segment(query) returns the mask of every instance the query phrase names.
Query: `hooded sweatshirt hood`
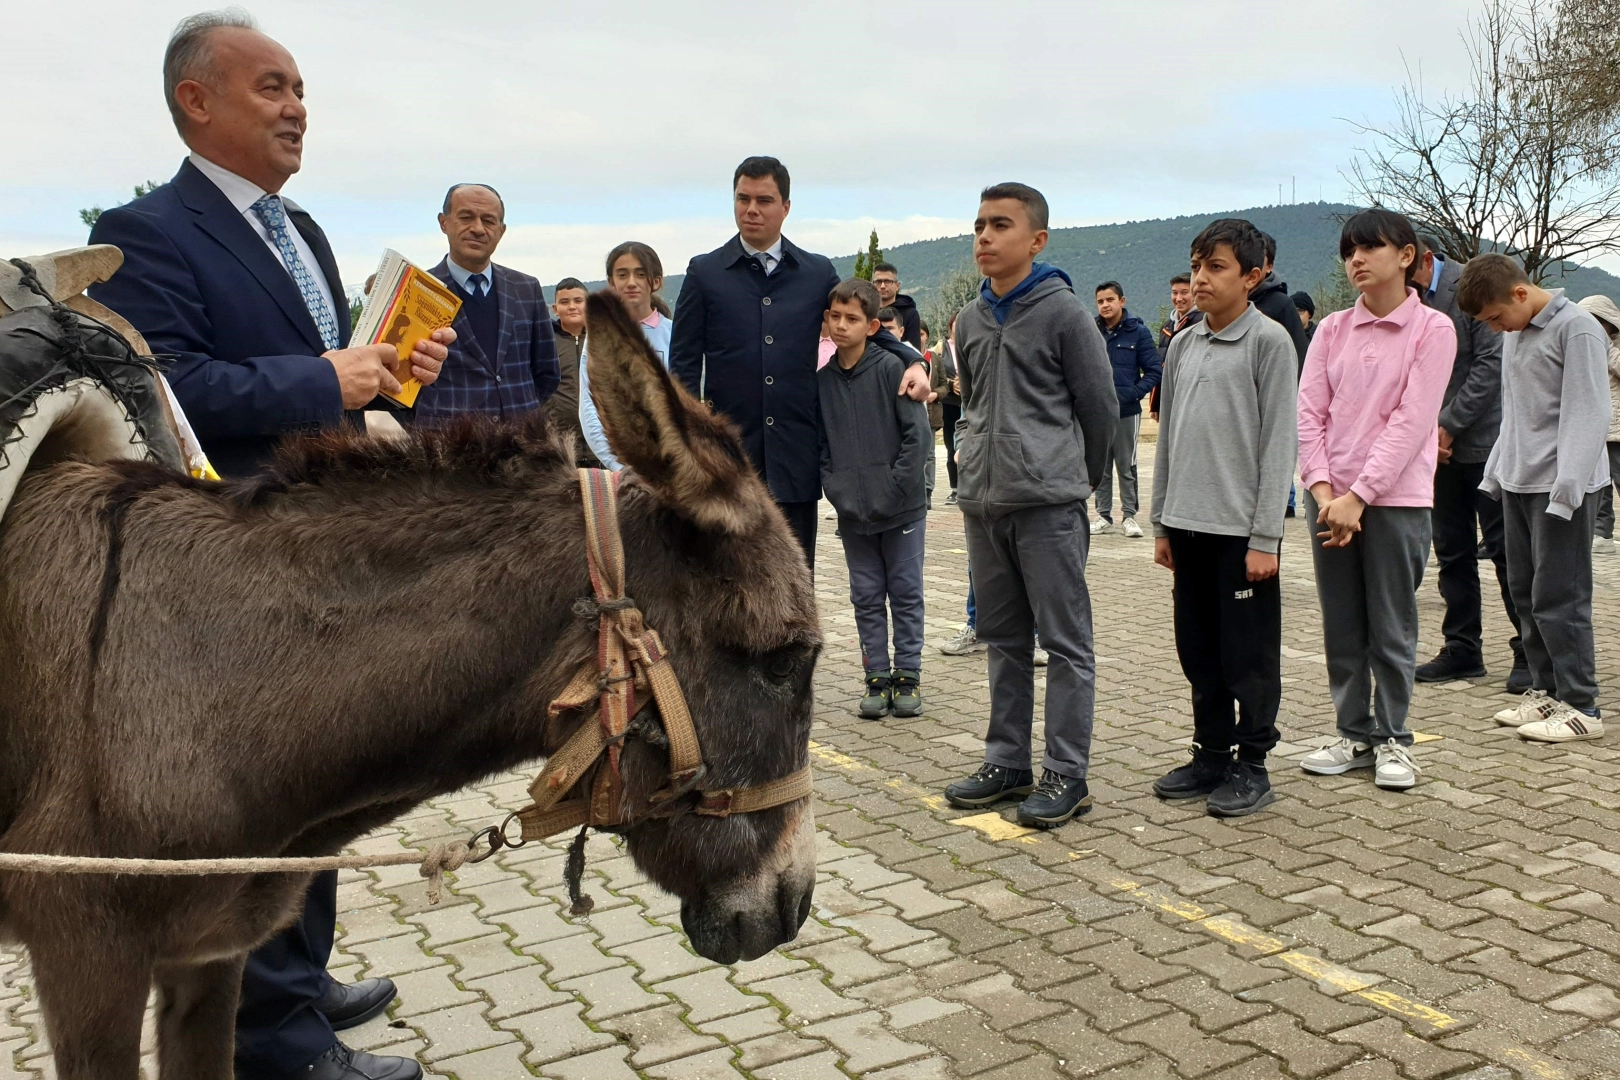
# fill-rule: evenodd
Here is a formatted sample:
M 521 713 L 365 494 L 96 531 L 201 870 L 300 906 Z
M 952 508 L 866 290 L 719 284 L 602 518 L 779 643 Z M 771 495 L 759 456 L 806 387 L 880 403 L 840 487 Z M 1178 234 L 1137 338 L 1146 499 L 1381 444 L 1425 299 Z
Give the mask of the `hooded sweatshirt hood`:
M 1620 372 L 1620 343 L 1615 336 L 1620 329 L 1620 309 L 1608 296 L 1594 295 L 1579 301 L 1577 305 L 1596 317 L 1610 336 L 1609 369 L 1609 383 L 1612 410 L 1611 425 L 1606 441 L 1610 444 L 1620 443 Z
M 1059 278 L 1072 289 L 1072 279 L 1062 270 L 1048 263 L 1037 262 L 1032 265 L 1031 273 L 1004 296 L 998 297 L 992 291 L 989 279 L 985 278 L 981 284 L 981 297 L 987 302 L 997 323 L 1004 324 L 1013 305 L 1031 292 L 1040 284 L 1054 277 Z
M 1602 295 L 1592 295 L 1578 302 L 1579 306 L 1606 324 L 1606 329 L 1611 336 L 1620 332 L 1620 309 L 1609 297 Z

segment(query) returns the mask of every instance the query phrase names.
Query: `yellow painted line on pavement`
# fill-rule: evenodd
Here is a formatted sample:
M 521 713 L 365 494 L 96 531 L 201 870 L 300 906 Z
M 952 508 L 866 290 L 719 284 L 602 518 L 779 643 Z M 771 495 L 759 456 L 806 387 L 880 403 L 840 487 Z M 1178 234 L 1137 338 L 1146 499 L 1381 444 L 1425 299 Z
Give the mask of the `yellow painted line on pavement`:
M 851 771 L 877 771 L 855 759 L 816 742 L 812 740 L 809 744 L 809 749 L 811 754 L 826 764 Z
M 1444 736 L 1435 734 L 1419 732 L 1413 732 L 1414 743 L 1424 743 L 1443 740 Z
M 1569 1075 L 1550 1061 L 1522 1048 L 1509 1046 L 1501 1049 L 1501 1056 L 1515 1067 L 1521 1069 L 1539 1080 L 1569 1080 Z
M 1015 840 L 1028 844 L 1039 843 L 1035 830 L 1017 825 L 1005 819 L 997 812 L 993 811 L 973 816 L 954 819 L 953 824 L 977 830 L 993 841 Z

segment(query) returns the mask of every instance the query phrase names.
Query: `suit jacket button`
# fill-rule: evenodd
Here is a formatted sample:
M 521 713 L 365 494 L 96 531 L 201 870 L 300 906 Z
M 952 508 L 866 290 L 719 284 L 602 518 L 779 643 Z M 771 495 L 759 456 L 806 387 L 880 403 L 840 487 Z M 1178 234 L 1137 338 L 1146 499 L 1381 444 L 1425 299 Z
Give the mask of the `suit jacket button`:
M 770 306 L 773 300 L 769 297 L 763 297 L 762 302 L 763 306 Z
M 765 424 L 768 426 L 774 426 L 774 418 L 768 415 L 765 419 Z
M 767 375 L 764 380 L 766 385 L 773 385 L 774 381 L 773 377 Z
M 766 335 L 764 339 L 765 344 L 769 345 L 774 343 L 773 335 Z

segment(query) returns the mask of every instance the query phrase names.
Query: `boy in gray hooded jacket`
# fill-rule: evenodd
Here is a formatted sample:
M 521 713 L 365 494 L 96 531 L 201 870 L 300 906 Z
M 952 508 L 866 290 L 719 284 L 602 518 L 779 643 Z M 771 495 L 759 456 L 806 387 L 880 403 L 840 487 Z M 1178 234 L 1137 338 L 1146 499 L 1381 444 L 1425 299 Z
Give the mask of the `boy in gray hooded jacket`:
M 1089 534 L 1084 502 L 1102 475 L 1118 412 L 1112 369 L 1095 321 L 1061 270 L 1033 261 L 1047 243 L 1048 204 L 1038 190 L 1009 182 L 985 189 L 975 226 L 975 260 L 986 277 L 979 298 L 960 311 L 956 332 L 963 416 L 958 425 L 959 498 L 976 595 L 978 639 L 988 645 L 991 709 L 984 764 L 975 775 L 947 786 L 946 797 L 958 807 L 984 807 L 1010 795 L 1027 795 L 1017 811 L 1020 824 L 1044 828 L 1058 825 L 1089 808 L 1088 769 L 1093 716 L 1095 667 L 1090 604 L 1084 574 Z M 1039 786 L 1031 768 L 1035 625 L 1050 659 L 1047 672 L 1045 761 Z

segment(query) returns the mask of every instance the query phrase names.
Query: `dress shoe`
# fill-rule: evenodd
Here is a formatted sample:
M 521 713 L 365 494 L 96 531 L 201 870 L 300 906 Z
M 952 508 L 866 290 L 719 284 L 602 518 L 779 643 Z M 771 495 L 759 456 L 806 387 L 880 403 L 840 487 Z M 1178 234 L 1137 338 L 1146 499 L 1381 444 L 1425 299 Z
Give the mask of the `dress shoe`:
M 344 984 L 332 980 L 326 992 L 316 1003 L 316 1007 L 327 1019 L 334 1031 L 345 1030 L 359 1025 L 379 1014 L 394 1000 L 397 992 L 394 982 L 385 978 L 374 978 L 351 984 Z
M 381 1056 L 351 1049 L 336 1042 L 331 1048 L 294 1076 L 299 1080 L 421 1080 L 423 1073 L 419 1064 L 411 1058 Z

